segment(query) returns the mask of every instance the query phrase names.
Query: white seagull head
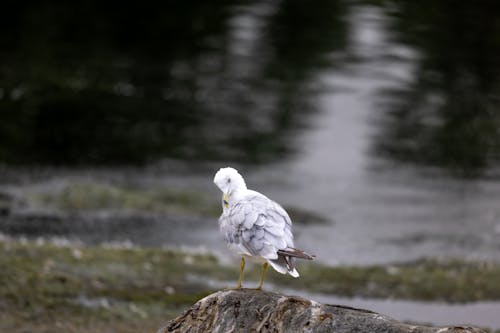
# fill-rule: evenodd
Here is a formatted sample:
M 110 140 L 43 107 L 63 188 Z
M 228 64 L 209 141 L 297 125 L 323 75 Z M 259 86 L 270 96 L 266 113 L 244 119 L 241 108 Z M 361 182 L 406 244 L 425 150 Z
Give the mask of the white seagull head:
M 225 195 L 230 196 L 234 192 L 240 190 L 246 190 L 247 188 L 245 182 L 243 178 L 236 169 L 229 167 L 225 167 L 227 168 L 222 168 L 216 173 L 214 178 L 214 182 L 217 186 Z

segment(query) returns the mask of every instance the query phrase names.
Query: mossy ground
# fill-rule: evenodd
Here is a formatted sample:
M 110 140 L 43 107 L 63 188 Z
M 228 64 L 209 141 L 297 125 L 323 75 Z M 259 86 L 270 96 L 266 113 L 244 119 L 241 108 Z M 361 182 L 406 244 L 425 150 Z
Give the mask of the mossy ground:
M 36 208 L 48 208 L 63 211 L 91 211 L 121 209 L 119 210 L 139 211 L 174 214 L 194 214 L 202 216 L 217 216 L 220 212 L 220 208 L 209 194 L 196 191 L 191 191 L 175 188 L 169 188 L 147 189 L 138 187 L 110 185 L 105 183 L 83 182 L 69 182 L 62 187 L 49 191 L 27 191 L 24 199 L 32 206 Z
M 23 201 L 35 209 L 49 209 L 63 212 L 113 210 L 168 214 L 195 215 L 215 219 L 220 215 L 221 211 L 218 198 L 211 193 L 198 190 L 197 191 L 178 188 L 142 188 L 137 186 L 113 185 L 105 183 L 69 181 L 62 186 L 50 190 L 28 190 L 22 196 Z M 297 207 L 285 207 L 293 220 L 302 224 L 321 224 L 328 223 L 328 219 L 313 212 L 304 210 Z
M 79 246 L 72 244 L 59 245 L 45 242 L 30 242 L 8 239 L 0 241 L 0 331 L 11 332 L 110 332 L 154 332 L 167 320 L 212 291 L 205 282 L 209 280 L 227 281 L 236 279 L 238 268 L 220 265 L 215 257 L 155 248 L 120 248 Z M 301 279 L 294 279 L 269 271 L 267 276 L 275 285 L 343 296 L 356 296 L 428 300 L 461 301 L 500 300 L 500 265 L 493 263 L 478 263 L 455 260 L 445 261 L 423 260 L 410 264 L 389 266 L 353 267 L 341 267 L 333 268 L 312 264 L 301 264 Z M 260 271 L 258 265 L 252 265 L 245 276 L 245 286 L 252 286 L 257 283 Z
M 0 243 L 0 310 L 1 316 L 0 331 L 13 332 L 30 331 L 29 327 L 37 328 L 36 332 L 110 332 L 153 332 L 167 319 L 210 292 L 205 286 L 188 282 L 185 277 L 188 272 L 199 274 L 212 270 L 216 262 L 213 257 L 156 249 L 117 249 L 98 247 L 57 246 L 49 244 L 40 245 L 9 241 Z

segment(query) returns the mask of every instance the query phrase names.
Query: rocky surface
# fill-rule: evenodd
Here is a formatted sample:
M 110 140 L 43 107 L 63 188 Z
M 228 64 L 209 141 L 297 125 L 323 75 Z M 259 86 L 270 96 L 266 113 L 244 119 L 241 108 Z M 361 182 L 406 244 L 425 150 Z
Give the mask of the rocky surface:
M 468 327 L 435 327 L 411 325 L 397 321 L 389 317 L 371 311 L 343 306 L 322 304 L 303 298 L 283 295 L 270 292 L 246 289 L 236 290 L 219 291 L 200 300 L 183 314 L 167 323 L 165 327 L 161 328 L 157 333 L 178 332 L 332 332 L 340 333 L 345 332 L 404 332 L 421 333 L 434 332 L 439 333 L 452 332 L 456 333 L 477 332 L 484 332 L 480 329 Z

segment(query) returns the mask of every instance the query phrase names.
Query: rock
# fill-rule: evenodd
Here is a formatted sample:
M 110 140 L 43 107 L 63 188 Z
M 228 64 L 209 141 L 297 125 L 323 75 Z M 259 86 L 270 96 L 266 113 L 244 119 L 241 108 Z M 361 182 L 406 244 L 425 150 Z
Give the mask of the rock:
M 321 304 L 307 299 L 264 291 L 242 289 L 236 290 L 220 291 L 203 298 L 178 317 L 168 322 L 166 326 L 160 329 L 157 333 L 178 332 L 322 332 L 334 332 L 338 333 L 347 332 L 401 332 L 424 333 L 430 332 L 443 333 L 448 332 L 452 333 L 484 332 L 480 329 L 468 327 L 434 327 L 410 325 L 371 311 L 343 306 Z

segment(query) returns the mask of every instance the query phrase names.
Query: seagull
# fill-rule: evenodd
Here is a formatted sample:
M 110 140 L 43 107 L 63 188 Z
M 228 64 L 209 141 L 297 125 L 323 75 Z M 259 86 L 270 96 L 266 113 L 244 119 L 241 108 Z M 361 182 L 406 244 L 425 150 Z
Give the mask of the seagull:
M 295 267 L 295 258 L 312 260 L 314 256 L 294 247 L 292 228 L 292 222 L 288 214 L 280 205 L 259 192 L 247 188 L 245 181 L 236 169 L 229 167 L 222 168 L 215 174 L 214 182 L 223 193 L 222 198 L 222 214 L 219 219 L 219 227 L 230 250 L 241 256 L 240 270 L 237 289 L 241 288 L 245 263 L 245 258 L 251 258 L 263 262 L 262 274 L 257 289 L 261 291 L 268 265 L 272 266 L 277 272 L 297 278 L 299 274 Z

